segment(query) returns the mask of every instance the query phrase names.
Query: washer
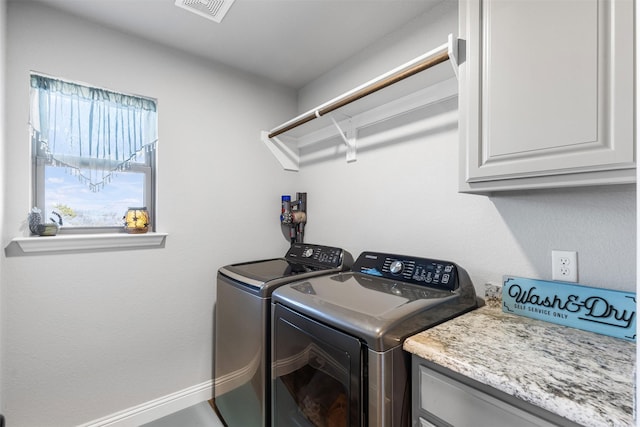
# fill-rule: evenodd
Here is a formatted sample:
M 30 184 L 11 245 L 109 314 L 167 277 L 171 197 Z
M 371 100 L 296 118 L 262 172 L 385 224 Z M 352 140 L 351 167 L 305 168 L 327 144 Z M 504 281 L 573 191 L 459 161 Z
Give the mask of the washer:
M 284 257 L 229 265 L 219 269 L 217 276 L 217 299 L 215 311 L 214 386 L 214 406 L 227 426 L 270 426 L 270 364 L 271 350 L 270 331 L 271 323 L 270 310 L 271 294 L 276 288 L 293 281 L 321 275 L 333 274 L 347 269 L 353 264 L 353 258 L 347 251 L 334 247 L 300 243 L 294 243 Z
M 410 425 L 410 356 L 401 347 L 407 337 L 476 308 L 477 302 L 474 288 L 465 270 L 452 262 L 383 253 L 365 252 L 359 256 L 350 272 L 305 279 L 278 288 L 272 295 L 273 318 L 272 421 L 275 426 L 405 426 Z

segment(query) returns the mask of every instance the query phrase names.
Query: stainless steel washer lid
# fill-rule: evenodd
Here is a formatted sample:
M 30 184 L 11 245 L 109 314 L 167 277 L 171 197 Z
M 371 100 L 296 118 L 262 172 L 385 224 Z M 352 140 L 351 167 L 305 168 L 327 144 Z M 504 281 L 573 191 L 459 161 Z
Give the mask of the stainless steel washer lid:
M 376 269 L 367 266 L 367 271 L 375 271 L 374 275 L 359 273 L 344 273 L 316 277 L 291 283 L 277 289 L 272 296 L 272 302 L 286 306 L 313 319 L 334 327 L 365 341 L 369 347 L 377 351 L 384 351 L 402 344 L 407 337 L 468 311 L 477 306 L 474 289 L 465 271 L 454 264 L 448 262 L 455 270 L 456 284 L 447 284 L 452 290 L 411 283 L 412 279 L 390 271 L 386 260 L 387 267 Z M 359 270 L 360 256 L 352 268 Z M 394 275 L 398 278 L 384 277 Z
M 285 257 L 240 263 L 221 267 L 218 273 L 232 279 L 237 282 L 247 286 L 255 293 L 269 295 L 276 286 L 293 281 L 324 274 L 328 274 L 346 270 L 352 266 L 353 258 L 349 253 L 339 248 L 312 244 L 296 243 L 290 247 Z
M 228 276 L 244 282 L 253 284 L 259 286 L 267 282 L 284 277 L 287 277 L 307 271 L 303 266 L 291 263 L 282 258 L 264 260 L 230 265 L 220 268 L 220 272 Z

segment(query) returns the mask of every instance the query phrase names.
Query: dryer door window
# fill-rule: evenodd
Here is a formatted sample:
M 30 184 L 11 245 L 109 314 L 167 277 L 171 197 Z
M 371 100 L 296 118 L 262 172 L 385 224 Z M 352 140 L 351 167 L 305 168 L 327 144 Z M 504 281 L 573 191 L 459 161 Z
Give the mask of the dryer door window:
M 361 344 L 357 339 L 321 324 L 276 303 L 274 319 L 273 348 L 274 357 L 272 375 L 272 409 L 273 425 L 279 426 L 290 425 L 314 427 L 335 427 L 360 426 L 363 421 L 362 414 L 361 384 L 362 366 Z

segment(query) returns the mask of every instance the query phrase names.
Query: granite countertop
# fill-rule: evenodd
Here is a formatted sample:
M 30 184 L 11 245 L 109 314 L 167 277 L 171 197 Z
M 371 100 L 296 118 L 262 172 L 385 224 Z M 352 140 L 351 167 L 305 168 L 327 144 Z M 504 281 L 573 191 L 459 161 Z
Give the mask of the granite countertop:
M 634 403 L 635 343 L 619 339 L 502 312 L 499 302 L 494 302 L 411 337 L 404 342 L 404 349 L 427 360 L 544 409 L 584 426 L 634 426 L 633 411 Z

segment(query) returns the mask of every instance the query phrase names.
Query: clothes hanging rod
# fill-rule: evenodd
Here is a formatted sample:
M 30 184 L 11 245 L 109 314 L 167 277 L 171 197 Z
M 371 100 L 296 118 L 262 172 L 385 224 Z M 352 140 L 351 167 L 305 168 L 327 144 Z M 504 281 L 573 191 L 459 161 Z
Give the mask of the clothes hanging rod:
M 324 104 L 285 123 L 274 129 L 268 134 L 268 138 L 272 138 L 287 132 L 312 120 L 323 116 L 344 106 L 414 75 L 450 59 L 450 54 L 455 51 L 452 46 L 453 40 L 449 36 L 449 42 L 407 63 L 356 88 Z

